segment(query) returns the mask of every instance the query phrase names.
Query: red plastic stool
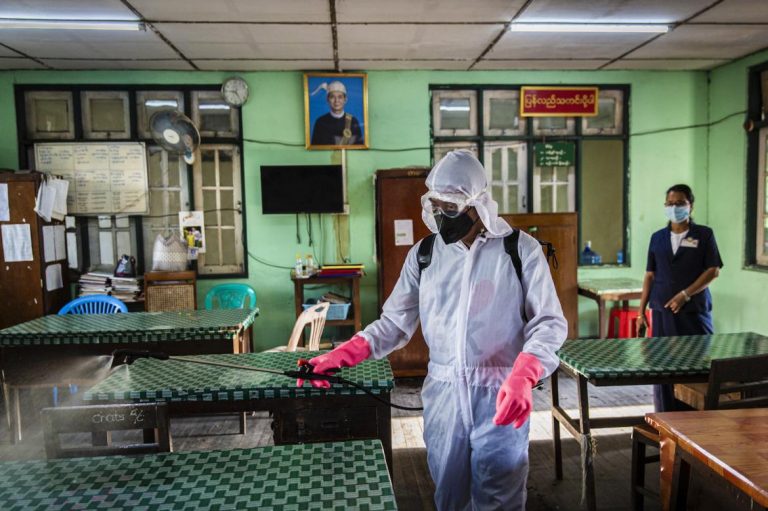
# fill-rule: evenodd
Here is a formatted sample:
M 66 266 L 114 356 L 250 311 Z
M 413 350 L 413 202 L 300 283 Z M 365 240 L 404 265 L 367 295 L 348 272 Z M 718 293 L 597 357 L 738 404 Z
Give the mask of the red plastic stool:
M 626 338 L 637 337 L 637 318 L 639 311 L 639 307 L 627 307 L 615 306 L 610 310 L 608 338 Z M 646 310 L 645 316 L 648 327 L 647 336 L 651 336 L 651 314 L 650 310 Z M 616 323 L 618 320 L 618 335 L 616 335 Z

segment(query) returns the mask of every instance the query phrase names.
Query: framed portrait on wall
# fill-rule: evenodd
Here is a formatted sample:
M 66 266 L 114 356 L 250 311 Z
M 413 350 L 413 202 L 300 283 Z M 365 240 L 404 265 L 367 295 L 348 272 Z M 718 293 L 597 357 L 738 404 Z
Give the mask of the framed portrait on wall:
M 367 75 L 360 73 L 304 73 L 305 124 L 306 149 L 367 149 L 369 145 L 368 114 Z

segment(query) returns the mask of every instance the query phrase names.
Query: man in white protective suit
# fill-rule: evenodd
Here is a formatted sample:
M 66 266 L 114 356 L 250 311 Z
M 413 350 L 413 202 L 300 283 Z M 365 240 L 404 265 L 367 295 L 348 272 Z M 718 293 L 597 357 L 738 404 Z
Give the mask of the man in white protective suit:
M 435 500 L 438 510 L 525 510 L 528 464 L 529 415 L 532 409 L 532 388 L 538 380 L 551 374 L 558 366 L 556 351 L 566 339 L 567 327 L 545 257 L 537 240 L 521 231 L 515 247 L 522 269 L 519 279 L 504 239 L 514 231 L 498 214 L 498 205 L 490 196 L 484 168 L 470 151 L 451 151 L 435 165 L 425 181 L 429 191 L 422 198 L 422 218 L 433 233 L 431 257 L 426 268 L 418 247 L 429 237 L 416 244 L 408 254 L 396 286 L 383 307 L 381 317 L 339 347 L 309 361 L 320 374 L 334 368 L 352 366 L 370 357 L 379 359 L 406 345 L 420 322 L 431 358 L 422 392 L 424 411 L 424 435 L 430 472 L 436 485 Z M 315 387 L 328 387 L 327 381 L 311 381 Z

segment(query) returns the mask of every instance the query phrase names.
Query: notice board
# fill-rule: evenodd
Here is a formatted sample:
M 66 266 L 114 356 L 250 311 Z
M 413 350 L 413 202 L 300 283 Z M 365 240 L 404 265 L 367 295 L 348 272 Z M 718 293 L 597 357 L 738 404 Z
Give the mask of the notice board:
M 148 214 L 148 189 L 147 166 L 145 144 L 141 142 L 98 142 L 96 143 L 45 143 L 35 144 L 35 154 L 36 170 L 60 175 L 69 181 L 69 190 L 67 198 L 68 214 L 92 215 L 99 214 Z

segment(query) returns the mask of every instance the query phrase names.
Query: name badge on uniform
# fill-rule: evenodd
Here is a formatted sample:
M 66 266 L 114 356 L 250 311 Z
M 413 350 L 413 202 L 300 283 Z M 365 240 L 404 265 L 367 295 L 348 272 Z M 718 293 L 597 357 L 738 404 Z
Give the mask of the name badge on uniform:
M 700 240 L 689 237 L 687 237 L 681 241 L 681 247 L 697 248 Z

